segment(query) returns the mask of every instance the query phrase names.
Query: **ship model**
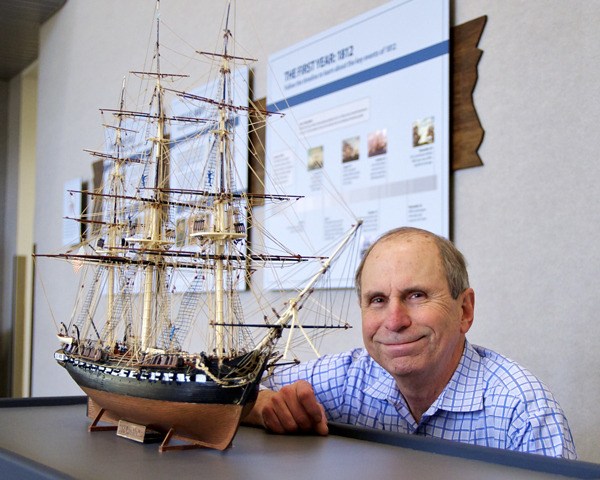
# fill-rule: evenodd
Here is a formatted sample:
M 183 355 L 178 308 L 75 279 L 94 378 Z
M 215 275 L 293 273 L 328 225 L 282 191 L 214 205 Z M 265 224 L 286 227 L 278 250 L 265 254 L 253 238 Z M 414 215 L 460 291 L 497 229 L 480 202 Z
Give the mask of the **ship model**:
M 81 279 L 74 310 L 69 321 L 57 321 L 60 346 L 54 356 L 89 398 L 94 414 L 91 430 L 105 420 L 111 423 L 126 422 L 147 428 L 166 436 L 160 450 L 168 450 L 176 440 L 190 446 L 203 446 L 223 450 L 231 444 L 244 413 L 256 399 L 261 379 L 283 356 L 276 345 L 290 342 L 293 331 L 323 328 L 348 328 L 344 321 L 328 319 L 319 324 L 311 309 L 303 327 L 301 311 L 339 257 L 355 239 L 361 222 L 357 220 L 329 253 L 305 256 L 293 251 L 269 255 L 255 238 L 268 236 L 253 214 L 253 207 L 271 202 L 294 203 L 301 198 L 281 193 L 248 193 L 237 187 L 236 168 L 233 158 L 236 118 L 242 115 L 264 118 L 275 112 L 232 103 L 232 70 L 237 63 L 246 64 L 251 60 L 230 54 L 228 47 L 232 34 L 225 23 L 221 52 L 214 53 L 196 52 L 218 64 L 216 94 L 212 98 L 178 90 L 172 85 L 185 76 L 161 71 L 159 33 L 161 21 L 156 15 L 156 42 L 151 69 L 130 73 L 151 84 L 145 110 L 128 109 L 124 85 L 118 109 L 102 109 L 108 139 L 106 150 L 88 152 L 107 166 L 103 188 L 80 192 L 92 198 L 93 209 L 74 219 L 86 225 L 82 242 L 60 253 L 35 255 L 69 261 Z M 176 124 L 202 125 L 209 138 L 203 162 L 195 162 L 198 171 L 175 177 L 169 128 Z M 280 292 L 254 293 L 260 286 L 254 275 L 264 267 L 283 269 L 313 264 L 312 271 L 303 285 Z M 169 115 L 167 94 L 200 106 L 206 117 Z M 190 339 L 205 327 L 207 344 L 193 350 L 186 345 L 196 346 Z M 248 319 L 240 297 L 241 291 L 256 302 Z M 286 301 L 276 298 L 286 294 Z

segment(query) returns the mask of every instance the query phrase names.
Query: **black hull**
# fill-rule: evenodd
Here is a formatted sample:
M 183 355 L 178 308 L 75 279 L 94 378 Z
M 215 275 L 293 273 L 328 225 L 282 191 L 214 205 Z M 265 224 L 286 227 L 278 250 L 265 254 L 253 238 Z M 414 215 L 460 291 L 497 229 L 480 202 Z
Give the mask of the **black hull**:
M 244 405 L 255 400 L 258 393 L 258 384 L 260 380 L 260 374 L 256 381 L 239 386 L 232 386 L 220 384 L 202 374 L 190 375 L 185 368 L 172 368 L 146 367 L 137 369 L 124 367 L 120 368 L 111 367 L 93 361 L 75 358 L 67 354 L 62 356 L 59 362 L 82 389 L 92 389 L 118 395 L 171 402 L 183 403 Z

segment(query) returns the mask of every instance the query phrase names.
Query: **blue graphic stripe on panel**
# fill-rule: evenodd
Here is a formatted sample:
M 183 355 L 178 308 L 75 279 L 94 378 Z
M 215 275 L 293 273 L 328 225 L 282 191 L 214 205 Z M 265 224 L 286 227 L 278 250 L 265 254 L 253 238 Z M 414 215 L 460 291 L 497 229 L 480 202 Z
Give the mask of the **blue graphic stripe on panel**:
M 266 106 L 268 111 L 281 111 L 294 106 L 320 97 L 373 79 L 423 62 L 443 55 L 449 53 L 449 41 L 445 41 L 404 56 L 351 75 L 302 93 Z

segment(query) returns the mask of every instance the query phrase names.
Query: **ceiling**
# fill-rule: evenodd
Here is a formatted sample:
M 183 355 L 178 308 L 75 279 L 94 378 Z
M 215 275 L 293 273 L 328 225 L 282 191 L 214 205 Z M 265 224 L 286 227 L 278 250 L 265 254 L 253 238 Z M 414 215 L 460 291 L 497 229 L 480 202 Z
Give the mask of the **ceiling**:
M 24 70 L 38 57 L 39 43 L 39 27 L 66 3 L 66 0 L 0 0 L 0 82 L 9 80 Z

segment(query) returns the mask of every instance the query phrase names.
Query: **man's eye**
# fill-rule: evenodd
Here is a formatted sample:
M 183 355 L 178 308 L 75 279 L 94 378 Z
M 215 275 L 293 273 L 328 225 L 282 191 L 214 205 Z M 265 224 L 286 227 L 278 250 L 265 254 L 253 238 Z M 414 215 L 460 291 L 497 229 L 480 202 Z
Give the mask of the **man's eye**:
M 424 296 L 426 295 L 422 292 L 412 292 L 409 296 L 410 299 L 418 299 L 426 297 Z
M 385 300 L 381 297 L 374 297 L 370 299 L 370 303 L 373 304 L 377 304 L 385 302 L 383 301 Z

